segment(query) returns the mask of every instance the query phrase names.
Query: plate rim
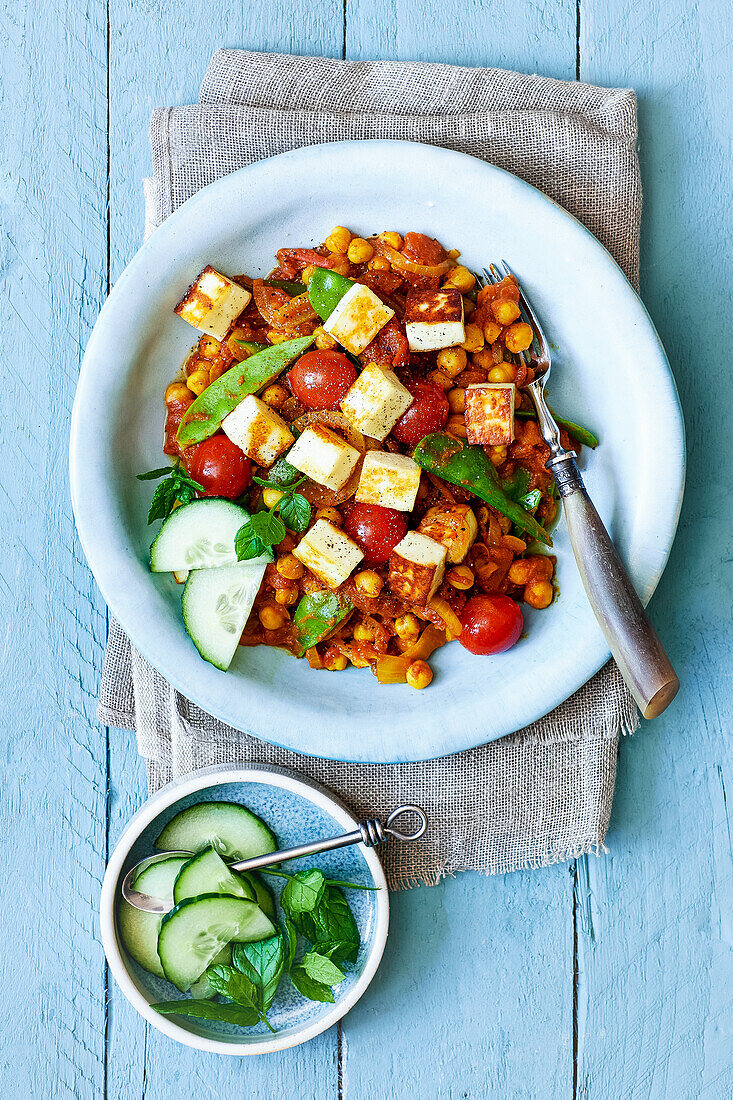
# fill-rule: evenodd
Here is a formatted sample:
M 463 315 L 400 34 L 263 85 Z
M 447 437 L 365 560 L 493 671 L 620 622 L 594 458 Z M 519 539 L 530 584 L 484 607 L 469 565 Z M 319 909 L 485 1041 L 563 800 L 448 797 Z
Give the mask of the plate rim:
M 105 601 L 142 655 L 157 669 L 159 665 L 147 643 L 147 634 L 132 637 L 117 609 L 121 604 L 118 589 L 99 578 L 103 570 L 95 568 L 84 526 L 80 520 L 83 510 L 78 490 L 80 456 L 79 441 L 83 387 L 97 352 L 97 343 L 103 344 L 102 330 L 114 306 L 115 295 L 133 278 L 161 232 L 165 237 L 174 235 L 179 222 L 190 216 L 200 204 L 208 204 L 219 192 L 226 193 L 235 178 L 268 172 L 272 163 L 302 158 L 317 158 L 330 151 L 341 152 L 360 146 L 387 154 L 394 148 L 420 149 L 422 155 L 452 163 L 468 161 L 490 175 L 497 174 L 509 182 L 510 187 L 550 205 L 557 214 L 580 229 L 593 248 L 600 250 L 611 270 L 639 311 L 656 345 L 658 359 L 664 366 L 671 398 L 668 408 L 675 414 L 679 433 L 673 457 L 678 461 L 673 471 L 678 488 L 664 549 L 650 575 L 643 598 L 645 604 L 654 592 L 668 562 L 678 525 L 685 487 L 686 461 L 684 418 L 675 379 L 659 335 L 646 307 L 614 257 L 587 227 L 555 200 L 514 174 L 469 154 L 426 143 L 385 139 L 329 142 L 299 147 L 243 167 L 210 183 L 186 200 L 139 248 L 117 280 L 102 308 L 89 339 L 82 363 L 72 411 L 69 460 L 72 505 L 82 548 Z M 274 745 L 326 759 L 379 763 L 424 761 L 448 753 L 463 751 L 498 739 L 513 731 L 509 729 L 491 735 L 472 733 L 448 747 L 431 743 L 417 751 L 389 755 L 369 753 L 345 745 L 337 751 L 282 741 L 280 728 L 273 725 L 264 731 L 260 728 L 246 731 Z M 175 668 L 161 674 L 185 696 L 223 722 L 240 728 L 217 702 L 222 693 L 216 690 L 191 692 L 190 684 L 177 675 Z M 517 728 L 522 728 L 544 717 L 587 683 L 610 658 L 609 650 L 599 650 L 597 659 L 583 668 L 584 679 L 568 692 L 554 695 L 540 715 L 533 711 Z
M 129 974 L 118 939 L 115 915 L 117 887 L 126 858 L 138 837 L 167 807 L 191 794 L 227 783 L 264 783 L 293 793 L 324 810 L 348 831 L 358 828 L 359 822 L 339 798 L 322 785 L 290 769 L 266 764 L 240 766 L 220 763 L 171 781 L 149 797 L 129 820 L 110 855 L 100 893 L 99 919 L 102 944 L 109 967 L 124 996 L 146 1021 L 171 1039 L 204 1052 L 243 1056 L 273 1053 L 303 1044 L 334 1025 L 354 1006 L 367 990 L 381 962 L 389 931 L 389 890 L 384 870 L 375 849 L 361 845 L 360 849 L 378 890 L 375 894 L 375 923 L 373 940 L 362 973 L 347 994 L 320 1017 L 296 1035 L 269 1036 L 263 1033 L 262 1041 L 247 1044 L 202 1036 L 189 1031 L 153 1009 Z

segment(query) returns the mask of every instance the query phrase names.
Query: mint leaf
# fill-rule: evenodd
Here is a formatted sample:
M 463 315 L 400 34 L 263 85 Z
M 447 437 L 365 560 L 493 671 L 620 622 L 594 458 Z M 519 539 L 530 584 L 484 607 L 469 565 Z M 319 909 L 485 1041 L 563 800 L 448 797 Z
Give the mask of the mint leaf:
M 307 530 L 311 517 L 311 506 L 308 500 L 300 493 L 290 493 L 279 502 L 279 515 L 286 527 L 293 531 L 301 533 Z
M 334 886 L 326 885 L 317 906 L 312 911 L 296 912 L 291 914 L 293 922 L 300 933 L 318 950 L 322 944 L 333 945 L 329 955 L 337 962 L 345 961 L 356 962 L 360 944 L 359 932 L 347 901 L 340 889 Z
M 254 512 L 250 519 L 250 523 L 253 531 L 266 545 L 271 546 L 279 544 L 286 535 L 286 528 L 278 516 L 269 511 Z
M 196 498 L 196 493 L 204 491 L 203 486 L 189 477 L 189 476 L 178 463 L 176 466 L 161 468 L 137 475 L 138 480 L 151 480 L 163 477 L 165 479 L 155 488 L 147 519 L 148 525 L 158 519 L 166 519 L 171 513 L 176 502 L 189 503 Z
M 269 549 L 255 531 L 249 518 L 240 528 L 235 536 L 234 545 L 238 561 L 248 560 L 265 555 Z
M 165 1002 L 160 1002 L 151 1006 L 163 1015 L 177 1014 L 236 1024 L 240 1026 L 250 1027 L 258 1023 L 260 1016 L 255 1009 L 233 1004 L 224 1004 L 216 1002 L 200 1000 L 200 1001 L 185 999 Z
M 142 481 L 151 480 L 156 480 L 162 477 L 170 476 L 173 468 L 169 464 L 167 466 L 136 475 L 137 479 Z
M 304 969 L 311 979 L 321 982 L 330 987 L 339 984 L 344 980 L 345 974 L 327 957 L 319 952 L 312 951 L 304 955 L 300 962 L 299 966 Z
M 285 470 L 273 476 L 273 472 L 278 465 L 278 462 L 274 464 L 270 471 L 270 479 L 265 479 L 253 476 L 252 480 L 257 484 L 265 488 L 270 488 L 281 491 L 290 490 L 295 489 L 306 480 L 305 476 L 300 475 L 298 471 L 283 459 L 277 460 L 285 464 L 293 474 L 292 478 Z
M 284 936 L 279 932 L 274 936 L 264 940 L 251 943 L 233 945 L 233 966 L 242 972 L 252 982 L 256 992 L 258 1009 L 264 1012 L 270 1007 L 274 999 L 281 976 L 285 967 L 287 950 Z
M 221 995 L 239 1004 L 258 1010 L 257 999 L 257 991 L 255 985 L 249 977 L 234 967 L 222 965 L 208 967 L 207 976 L 214 989 Z
M 286 916 L 284 922 L 288 939 L 287 952 L 287 956 L 285 964 L 285 969 L 289 971 L 291 969 L 297 945 L 297 932 L 295 926 Z
M 290 978 L 296 989 L 305 997 L 310 1000 L 322 1002 L 334 1003 L 334 997 L 331 988 L 326 984 L 312 978 L 302 966 L 297 966 L 291 969 Z
M 312 869 L 299 872 L 288 881 L 280 897 L 280 903 L 285 912 L 292 916 L 296 914 L 310 912 L 315 909 L 322 897 L 325 887 L 325 881 L 322 872 L 317 869 Z

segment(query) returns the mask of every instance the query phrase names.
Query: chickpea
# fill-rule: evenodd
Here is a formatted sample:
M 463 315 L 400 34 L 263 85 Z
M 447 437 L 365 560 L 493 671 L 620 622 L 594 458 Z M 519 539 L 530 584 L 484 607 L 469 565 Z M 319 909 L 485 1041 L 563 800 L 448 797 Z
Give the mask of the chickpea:
M 491 304 L 491 309 L 495 319 L 503 326 L 510 325 L 521 314 L 517 303 L 511 300 L 496 298 Z
M 208 369 L 197 369 L 192 372 L 187 379 L 186 384 L 189 390 L 198 396 L 208 387 L 210 378 Z
M 268 386 L 261 395 L 261 398 L 265 404 L 273 408 L 280 408 L 289 396 L 287 389 L 279 383 L 275 383 Z
M 262 627 L 267 631 L 273 631 L 281 629 L 289 622 L 289 613 L 284 607 L 276 605 L 267 604 L 260 608 L 258 615 Z
M 454 249 L 449 250 L 447 254 L 450 259 L 457 260 L 461 254 L 460 250 L 454 248 Z
M 449 571 L 446 580 L 455 588 L 460 591 L 465 591 L 472 587 L 475 581 L 475 577 L 473 572 L 467 565 L 459 565 Z
M 373 258 L 374 254 L 373 246 L 367 241 L 362 238 L 352 238 L 352 240 L 348 247 L 347 253 L 349 261 L 354 264 L 366 263 Z
M 269 488 L 264 488 L 262 494 L 263 498 L 263 502 L 267 508 L 272 508 L 277 505 L 277 504 L 284 495 L 281 491 Z
M 530 325 L 524 322 L 518 322 L 510 326 L 505 335 L 505 345 L 510 352 L 518 353 L 527 350 L 533 342 L 533 331 Z
M 460 413 L 449 417 L 446 426 L 447 432 L 458 438 L 463 439 L 467 438 L 467 430 L 464 416 Z
M 488 344 L 494 344 L 501 334 L 502 328 L 496 321 L 491 320 L 485 323 L 483 330 L 485 339 Z
M 360 641 L 369 642 L 373 640 L 374 636 L 374 630 L 362 622 L 354 628 L 353 635 L 354 641 Z
M 302 271 L 300 275 L 300 280 L 307 288 L 313 275 L 318 268 L 314 265 L 307 265 Z
M 494 383 L 509 383 L 514 381 L 516 376 L 515 368 L 509 363 L 505 363 L 493 367 L 489 370 L 488 381 Z
M 277 589 L 275 593 L 275 599 L 278 604 L 284 606 L 292 606 L 298 601 L 299 595 L 299 590 L 297 584 L 290 584 Z
M 532 607 L 536 609 L 543 609 L 549 606 L 553 599 L 554 595 L 553 585 L 549 581 L 543 580 L 533 582 L 525 587 L 524 592 L 524 600 Z
M 492 349 L 488 348 L 484 348 L 472 354 L 472 361 L 475 366 L 488 371 L 494 367 L 494 359 L 492 353 Z
M 425 688 L 430 684 L 433 678 L 433 673 L 428 664 L 422 660 L 416 660 L 409 665 L 406 672 L 406 678 L 408 685 L 418 690 Z
M 209 384 L 210 384 L 217 380 L 224 372 L 225 368 L 223 363 L 219 362 L 220 363 L 212 363 L 212 364 L 209 370 Z
M 377 271 L 384 271 L 390 269 L 389 261 L 384 257 L 376 256 L 368 262 L 368 270 Z
M 285 342 L 291 339 L 291 335 L 273 329 L 267 330 L 267 340 L 273 345 Z
M 337 346 L 337 342 L 322 326 L 318 326 L 314 331 L 315 341 L 315 346 L 320 350 L 331 350 Z
M 377 598 L 380 594 L 384 583 L 382 578 L 374 570 L 365 570 L 355 575 L 354 579 L 357 590 L 362 595 L 369 598 Z
M 434 370 L 428 373 L 427 378 L 428 380 L 440 388 L 445 391 L 451 388 L 453 384 L 453 379 L 440 370 Z
M 209 335 L 204 335 L 199 342 L 198 353 L 202 358 L 209 360 L 215 359 L 218 355 L 221 349 L 221 342 Z
M 336 508 L 330 507 L 318 509 L 316 514 L 316 518 L 326 520 L 335 526 L 341 526 L 342 522 L 342 518 L 341 515 Z
M 277 572 L 283 577 L 288 580 L 295 580 L 301 578 L 304 574 L 305 568 L 299 560 L 292 554 L 288 553 L 278 559 L 276 566 Z
M 454 413 L 463 413 L 465 409 L 465 389 L 459 388 L 452 388 L 447 394 L 450 410 Z
M 484 336 L 481 328 L 477 325 L 469 323 L 465 328 L 465 339 L 461 347 L 468 352 L 475 352 L 480 350 L 484 345 Z
M 167 407 L 172 407 L 183 404 L 186 405 L 190 404 L 192 400 L 191 396 L 191 392 L 186 384 L 182 382 L 174 382 L 167 386 L 165 393 L 165 403 Z
M 507 455 L 507 446 L 494 446 L 490 448 L 489 455 L 490 460 L 495 467 L 502 465 L 506 461 Z
M 451 378 L 455 378 L 459 374 L 466 368 L 467 362 L 467 353 L 463 348 L 459 347 L 441 349 L 437 356 L 437 365 L 440 370 Z
M 523 559 L 515 560 L 510 567 L 508 575 L 509 582 L 523 587 L 539 581 L 548 581 L 552 578 L 553 566 L 551 559 L 541 555 L 532 555 Z
M 394 231 L 387 231 L 379 234 L 379 239 L 383 241 L 396 250 L 401 250 L 403 246 L 403 240 L 400 234 Z
M 416 641 L 420 633 L 420 626 L 419 621 L 415 615 L 411 613 L 407 613 L 395 619 L 394 626 L 398 638 L 411 644 Z
M 355 667 L 360 669 L 364 668 L 369 667 L 370 663 L 369 659 L 355 655 L 350 657 L 351 664 Z
M 476 280 L 474 275 L 469 269 L 461 265 L 457 265 L 449 274 L 443 283 L 444 287 L 451 288 L 457 288 L 463 293 L 470 291 L 475 284 Z
M 336 226 L 331 230 L 324 243 L 331 253 L 345 253 L 352 239 L 352 235 L 348 229 L 342 226 Z
M 324 668 L 330 671 L 343 671 L 347 668 L 348 661 L 345 655 L 341 653 L 328 650 L 322 659 Z

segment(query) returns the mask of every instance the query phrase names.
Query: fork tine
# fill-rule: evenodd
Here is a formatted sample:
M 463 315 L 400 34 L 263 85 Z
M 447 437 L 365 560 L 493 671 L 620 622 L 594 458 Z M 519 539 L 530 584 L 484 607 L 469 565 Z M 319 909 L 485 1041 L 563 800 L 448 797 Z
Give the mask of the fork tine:
M 543 357 L 547 355 L 549 351 L 546 339 L 540 323 L 532 307 L 522 289 L 520 282 L 505 260 L 502 260 L 500 266 L 503 271 L 503 277 L 510 276 L 515 279 L 519 288 L 519 304 L 523 311 L 527 316 L 540 346 Z

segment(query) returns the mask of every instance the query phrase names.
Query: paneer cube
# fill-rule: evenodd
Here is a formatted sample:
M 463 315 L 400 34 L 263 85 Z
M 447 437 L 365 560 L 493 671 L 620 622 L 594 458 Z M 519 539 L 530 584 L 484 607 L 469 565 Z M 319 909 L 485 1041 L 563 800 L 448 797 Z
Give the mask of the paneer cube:
M 438 290 L 412 290 L 407 295 L 404 319 L 409 346 L 412 351 L 432 351 L 463 344 L 465 336 L 463 298 L 460 290 L 456 288 L 445 288 Z
M 420 607 L 426 606 L 437 590 L 443 580 L 446 556 L 446 548 L 439 543 L 419 532 L 409 531 L 390 554 L 388 578 L 389 587 L 394 594 L 407 602 Z
M 323 325 L 324 330 L 340 343 L 348 351 L 355 355 L 360 354 L 394 315 L 394 311 L 386 305 L 381 300 L 369 287 L 357 283 L 346 292 Z
M 393 371 L 373 363 L 366 365 L 357 379 L 348 390 L 341 404 L 341 410 L 351 425 L 363 434 L 380 441 L 384 440 L 393 426 L 414 401 L 413 396 L 402 384 Z
M 175 307 L 175 312 L 191 325 L 221 341 L 234 321 L 243 311 L 251 299 L 251 293 L 211 267 L 207 266 Z
M 293 555 L 311 572 L 330 588 L 335 589 L 345 582 L 353 570 L 363 558 L 363 553 L 357 545 L 338 528 L 325 519 L 319 519 L 293 550 Z
M 285 421 L 275 411 L 254 395 L 247 395 L 222 422 L 222 427 L 226 435 L 251 459 L 259 466 L 268 467 L 292 445 L 294 437 Z
M 347 443 L 334 432 L 320 424 L 306 427 L 288 455 L 288 462 L 298 470 L 314 481 L 335 491 L 341 488 L 349 478 L 355 467 L 360 456 L 359 451 Z
M 447 559 L 452 565 L 464 561 L 477 536 L 478 526 L 473 510 L 466 504 L 442 504 L 429 509 L 418 526 L 418 531 L 444 546 L 447 552 Z
M 412 511 L 420 483 L 421 469 L 410 457 L 387 452 L 370 451 L 366 453 L 355 498 L 357 502 L 372 504 L 401 511 Z
M 486 383 L 469 385 L 465 393 L 465 417 L 467 440 L 470 444 L 478 444 L 486 446 L 507 446 L 514 440 L 515 383 Z

